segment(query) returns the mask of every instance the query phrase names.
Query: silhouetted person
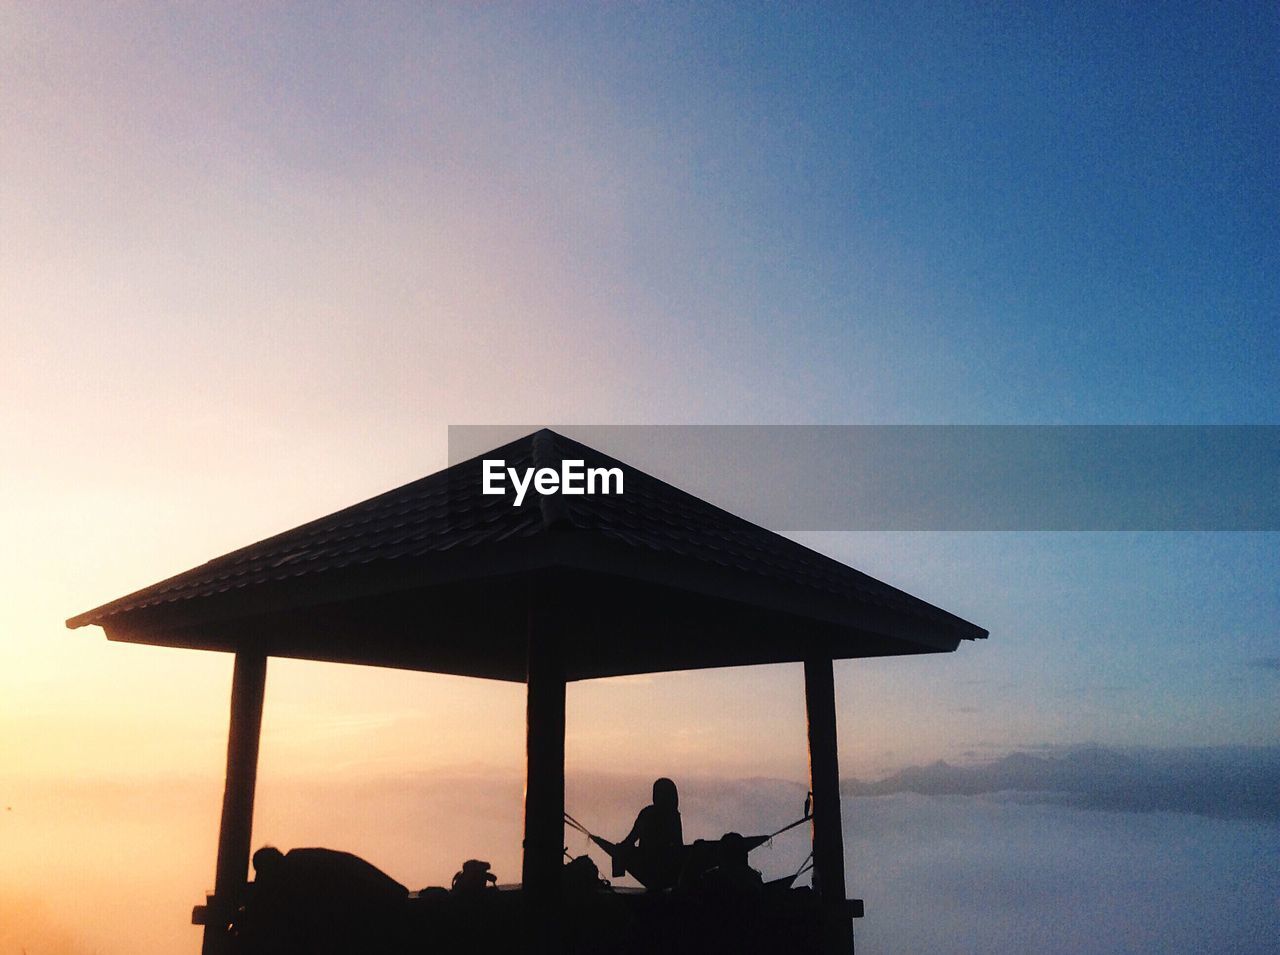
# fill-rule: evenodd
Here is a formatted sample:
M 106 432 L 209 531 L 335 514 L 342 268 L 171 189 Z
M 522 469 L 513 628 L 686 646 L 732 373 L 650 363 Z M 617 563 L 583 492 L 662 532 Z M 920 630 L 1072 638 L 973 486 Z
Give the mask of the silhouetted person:
M 393 930 L 392 921 L 402 913 L 409 890 L 376 867 L 351 853 L 321 848 L 297 848 L 285 853 L 268 845 L 253 854 L 255 880 L 246 908 L 244 930 L 254 953 L 308 953 L 373 951 L 379 947 L 378 941 Z
M 652 792 L 653 803 L 641 809 L 630 832 L 617 846 L 618 854 L 614 855 L 615 875 L 622 875 L 615 870 L 620 864 L 649 889 L 666 889 L 675 884 L 683 864 L 685 851 L 680 814 L 678 810 L 678 791 L 673 781 L 665 777 L 654 781 Z

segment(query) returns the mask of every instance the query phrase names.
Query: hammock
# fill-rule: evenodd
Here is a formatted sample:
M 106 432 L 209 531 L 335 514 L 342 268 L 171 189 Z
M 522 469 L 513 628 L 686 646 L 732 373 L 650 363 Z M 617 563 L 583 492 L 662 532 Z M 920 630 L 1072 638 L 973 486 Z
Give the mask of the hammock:
M 618 878 L 628 872 L 647 888 L 664 881 L 657 872 L 647 871 L 645 866 L 637 864 L 632 847 L 611 842 L 593 833 L 566 810 L 564 814 L 564 823 L 581 833 L 610 856 L 612 863 L 611 877 Z M 776 836 L 795 828 L 812 819 L 811 794 L 806 798 L 802 817 L 766 835 L 743 837 L 743 841 L 748 852 L 768 843 Z M 768 884 L 784 883 L 788 885 L 803 872 L 810 860 L 806 859 L 800 870 L 788 877 L 774 881 Z M 683 846 L 686 855 L 693 846 Z M 718 843 L 718 839 L 705 842 Z

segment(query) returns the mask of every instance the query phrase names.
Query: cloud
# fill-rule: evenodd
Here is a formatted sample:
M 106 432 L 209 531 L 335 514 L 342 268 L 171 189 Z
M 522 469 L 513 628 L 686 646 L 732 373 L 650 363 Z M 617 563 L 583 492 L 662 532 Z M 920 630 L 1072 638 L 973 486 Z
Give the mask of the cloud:
M 1219 818 L 1242 806 L 1239 792 L 1280 780 L 1280 748 L 1116 751 L 1094 746 L 1037 755 L 1018 754 L 966 771 L 941 763 L 912 769 L 872 784 L 846 780 L 843 807 L 849 893 L 866 901 L 868 917 L 856 924 L 859 953 L 947 951 L 1100 953 L 1117 950 L 1147 953 L 1180 950 L 1193 938 L 1199 951 L 1266 952 L 1275 930 L 1274 886 L 1280 875 L 1280 830 L 1274 811 L 1265 819 Z M 0 789 L 12 803 L 2 863 L 22 875 L 30 914 L 17 935 L 5 917 L 14 898 L 0 877 L 0 955 L 12 955 L 5 943 L 26 945 L 29 952 L 159 955 L 198 947 L 198 932 L 184 922 L 191 905 L 202 899 L 213 865 L 221 780 L 176 778 L 90 783 L 16 783 L 0 778 Z M 357 852 L 413 888 L 444 884 L 465 857 L 490 860 L 503 882 L 519 878 L 523 780 L 516 774 L 470 768 L 457 771 L 363 777 L 263 778 L 254 825 L 254 844 L 325 845 Z M 678 780 L 686 839 L 709 838 L 731 830 L 766 834 L 799 817 L 807 786 L 798 780 L 681 776 Z M 565 803 L 577 819 L 604 836 L 624 832 L 650 795 L 650 776 L 569 772 Z M 795 873 L 809 852 L 808 829 L 801 825 L 752 853 L 751 862 L 769 878 Z M 1114 782 L 1138 778 L 1182 782 L 1163 806 L 1116 800 Z M 137 936 L 138 911 L 158 913 L 153 936 Z M 592 851 L 585 837 L 566 829 L 566 844 L 574 854 Z M 1205 804 L 1196 808 L 1183 789 L 1206 786 Z M 1080 811 L 1100 809 L 1181 808 L 1180 812 Z M 911 791 L 933 780 L 934 795 Z
M 1214 817 L 1280 820 L 1280 747 L 1222 747 L 1183 749 L 1121 751 L 1087 745 L 1047 756 L 1018 752 L 979 766 L 954 766 L 942 761 L 926 766 L 913 766 L 873 783 L 847 779 L 842 785 L 846 794 L 870 796 L 906 793 L 929 795 L 974 795 L 1010 793 L 1029 801 L 1091 809 L 1136 812 L 1174 811 Z
M 851 895 L 865 900 L 866 917 L 854 924 L 858 955 L 906 952 L 1036 953 L 1040 955 L 1090 955 L 1169 952 L 1258 953 L 1273 951 L 1277 920 L 1274 888 L 1280 873 L 1280 827 L 1272 822 L 1216 819 L 1184 813 L 1093 812 L 1015 800 L 899 794 L 846 800 L 847 878 Z

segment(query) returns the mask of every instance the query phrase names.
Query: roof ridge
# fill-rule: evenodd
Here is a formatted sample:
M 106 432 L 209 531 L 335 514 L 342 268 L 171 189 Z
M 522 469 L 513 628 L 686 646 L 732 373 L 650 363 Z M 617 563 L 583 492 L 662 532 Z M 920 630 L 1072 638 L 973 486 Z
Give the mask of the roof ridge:
M 533 466 L 536 474 L 538 470 L 545 467 L 558 470 L 563 456 L 558 449 L 558 441 L 562 436 L 548 428 L 543 428 L 533 434 L 531 438 Z M 565 528 L 573 526 L 562 493 L 544 494 L 536 490 L 536 486 L 530 488 L 537 496 L 538 505 L 541 513 L 543 530 L 548 532 L 554 528 Z

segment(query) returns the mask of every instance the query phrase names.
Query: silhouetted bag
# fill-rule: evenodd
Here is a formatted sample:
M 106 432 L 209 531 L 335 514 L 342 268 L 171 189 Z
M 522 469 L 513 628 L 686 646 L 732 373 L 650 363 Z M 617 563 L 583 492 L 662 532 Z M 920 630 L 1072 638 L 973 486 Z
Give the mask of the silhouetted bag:
M 562 877 L 562 884 L 567 892 L 581 892 L 598 891 L 610 888 L 609 882 L 601 877 L 598 868 L 590 857 L 584 854 L 573 858 L 565 864 Z

